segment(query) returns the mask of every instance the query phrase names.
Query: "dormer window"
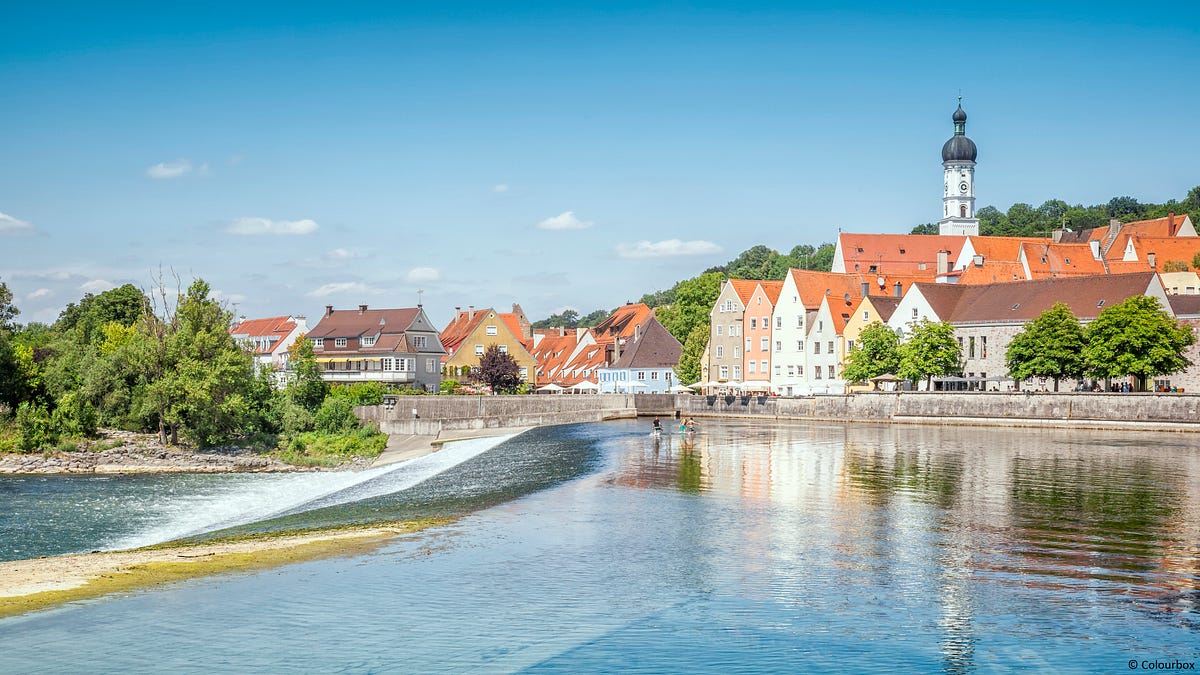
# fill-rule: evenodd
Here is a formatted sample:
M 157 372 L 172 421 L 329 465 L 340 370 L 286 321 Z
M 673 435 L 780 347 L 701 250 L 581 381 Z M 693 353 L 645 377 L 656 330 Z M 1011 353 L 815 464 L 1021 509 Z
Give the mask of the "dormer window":
M 347 338 L 335 338 L 335 347 L 342 348 L 347 346 Z
M 315 338 L 313 341 L 313 345 L 314 349 L 324 349 L 324 338 Z
M 376 341 L 376 336 L 364 336 L 360 338 L 360 345 L 363 347 L 371 347 L 375 345 Z

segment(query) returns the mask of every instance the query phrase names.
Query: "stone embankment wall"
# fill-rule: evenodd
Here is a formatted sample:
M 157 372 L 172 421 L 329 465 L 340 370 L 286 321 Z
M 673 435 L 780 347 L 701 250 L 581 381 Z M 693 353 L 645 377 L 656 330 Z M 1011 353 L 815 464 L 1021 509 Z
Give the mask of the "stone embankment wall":
M 1200 431 L 1200 395 L 1143 393 L 1135 394 L 1101 393 L 971 393 L 906 392 L 902 393 L 870 393 L 842 396 L 819 396 L 807 398 L 725 397 L 690 395 L 634 395 L 639 414 L 674 415 L 675 411 L 694 417 L 719 416 L 834 421 L 862 421 L 1019 426 L 1083 426 L 1095 428 L 1145 428 Z
M 633 394 L 602 394 L 596 395 L 470 396 L 400 396 L 390 410 L 387 405 L 358 407 L 355 411 L 361 420 L 376 422 L 382 431 L 389 434 L 410 434 L 435 436 L 442 431 L 476 430 L 494 428 L 537 426 L 598 421 L 637 417 Z

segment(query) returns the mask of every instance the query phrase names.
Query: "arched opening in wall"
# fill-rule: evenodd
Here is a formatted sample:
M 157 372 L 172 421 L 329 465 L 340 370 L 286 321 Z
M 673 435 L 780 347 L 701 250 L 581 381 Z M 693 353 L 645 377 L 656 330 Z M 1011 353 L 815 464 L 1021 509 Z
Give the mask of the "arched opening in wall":
M 967 217 L 967 206 L 965 205 L 960 205 L 960 217 L 965 218 Z

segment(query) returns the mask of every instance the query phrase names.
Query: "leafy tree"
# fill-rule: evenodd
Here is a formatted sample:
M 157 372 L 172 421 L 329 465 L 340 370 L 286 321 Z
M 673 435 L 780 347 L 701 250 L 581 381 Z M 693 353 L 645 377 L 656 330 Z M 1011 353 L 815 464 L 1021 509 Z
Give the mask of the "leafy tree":
M 936 235 L 940 233 L 940 226 L 936 223 L 923 223 L 912 228 L 911 234 Z
M 1060 379 L 1081 377 L 1086 370 L 1082 354 L 1085 343 L 1084 330 L 1078 320 L 1064 303 L 1057 303 L 1038 317 L 1024 325 L 1023 330 L 1014 337 L 1006 352 L 1006 364 L 1011 378 L 1018 383 L 1034 377 L 1047 377 L 1054 379 L 1054 390 L 1058 392 Z
M 1156 298 L 1144 296 L 1134 296 L 1121 303 L 1104 309 L 1085 331 L 1087 343 L 1082 353 L 1088 372 L 1098 378 L 1133 376 L 1136 390 L 1144 390 L 1146 380 L 1186 369 L 1192 362 L 1184 356 L 1184 351 L 1196 341 L 1191 327 L 1175 320 L 1163 309 Z
M 109 290 L 97 295 L 89 293 L 82 298 L 78 305 L 71 303 L 62 311 L 55 327 L 58 331 L 63 332 L 75 329 L 80 342 L 86 343 L 103 339 L 100 328 L 112 322 L 122 326 L 131 326 L 137 323 L 144 313 L 144 308 L 148 300 L 141 290 L 130 284 L 126 284 L 121 287 Z
M 312 342 L 305 337 L 300 337 L 289 348 L 289 363 L 291 367 L 292 378 L 285 390 L 292 401 L 310 412 L 315 412 L 321 405 L 329 392 L 329 384 L 322 379 L 321 369 L 315 358 Z
M 846 362 L 842 375 L 845 380 L 853 382 L 864 382 L 883 374 L 896 373 L 900 364 L 900 341 L 896 333 L 881 322 L 875 321 L 864 328 L 860 333 L 858 342 L 847 356 Z
M 480 359 L 479 372 L 479 379 L 492 387 L 493 392 L 500 393 L 514 393 L 523 381 L 520 375 L 520 368 L 513 356 L 499 350 L 499 345 L 491 344 Z
M 1008 221 L 1006 216 L 993 206 L 986 206 L 976 211 L 976 216 L 980 223 L 980 234 L 986 236 L 998 236 L 999 234 L 1008 230 Z
M 1107 206 L 1107 210 L 1109 217 L 1124 220 L 1128 220 L 1135 219 L 1140 216 L 1144 208 L 1135 198 L 1127 196 L 1115 197 L 1108 202 Z
M 1181 204 L 1182 210 L 1193 215 L 1194 220 L 1200 212 L 1200 186 L 1196 186 L 1189 191 L 1185 199 Z
M 679 382 L 687 384 L 692 384 L 698 382 L 702 375 L 702 362 L 703 352 L 709 340 L 709 323 L 695 325 L 683 345 L 679 362 L 674 371 Z
M 598 325 L 609 317 L 613 312 L 609 310 L 597 309 L 581 317 L 577 323 L 577 327 L 592 327 Z M 647 305 L 652 307 L 654 305 Z
M 329 392 L 331 396 L 347 399 L 353 406 L 368 405 L 378 405 L 382 403 L 385 392 L 383 384 L 378 382 L 359 382 L 355 383 L 333 386 Z
M 19 309 L 13 304 L 13 294 L 5 282 L 0 281 L 0 332 L 11 332 L 15 330 L 16 326 L 14 320 L 20 313 Z
M 315 430 L 330 434 L 339 434 L 353 432 L 359 428 L 360 423 L 353 413 L 351 400 L 344 397 L 332 396 L 327 398 L 315 414 Z
M 541 329 L 558 327 L 573 328 L 578 324 L 579 314 L 575 309 L 567 309 L 560 313 L 554 314 L 547 318 L 532 324 L 532 327 Z
M 696 325 L 709 323 L 710 313 L 720 293 L 724 277 L 718 272 L 710 272 L 697 277 L 679 282 L 675 287 L 675 302 L 670 306 L 658 308 L 656 312 L 656 318 L 677 340 L 686 341 Z
M 945 322 L 932 322 L 927 319 L 909 324 L 908 338 L 900 347 L 900 362 L 897 375 L 914 382 L 923 378 L 927 378 L 927 386 L 931 388 L 933 376 L 952 375 L 961 371 L 961 348 L 954 336 L 954 327 Z

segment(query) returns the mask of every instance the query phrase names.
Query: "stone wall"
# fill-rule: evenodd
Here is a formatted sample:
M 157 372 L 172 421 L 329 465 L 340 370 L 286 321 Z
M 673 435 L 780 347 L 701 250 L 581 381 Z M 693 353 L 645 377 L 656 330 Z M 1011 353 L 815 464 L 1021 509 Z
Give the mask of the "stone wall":
M 625 394 L 600 394 L 594 395 L 459 396 L 399 396 L 393 408 L 384 405 L 359 407 L 354 410 L 360 419 L 377 423 L 381 430 L 389 434 L 437 435 L 440 431 L 535 426 L 600 421 L 608 419 L 635 417 L 634 396 Z
M 1200 430 L 1200 395 L 1185 394 L 1029 393 L 906 392 L 902 393 L 867 393 L 848 396 L 818 396 L 807 398 L 680 396 L 634 396 L 639 414 L 673 415 L 676 410 L 687 416 L 724 416 L 841 421 L 854 420 L 862 421 L 991 424 L 1014 425 L 1114 427 L 1139 426 Z

